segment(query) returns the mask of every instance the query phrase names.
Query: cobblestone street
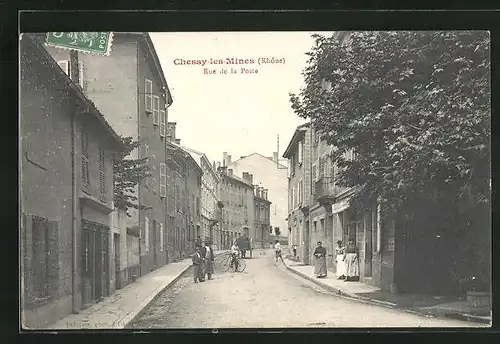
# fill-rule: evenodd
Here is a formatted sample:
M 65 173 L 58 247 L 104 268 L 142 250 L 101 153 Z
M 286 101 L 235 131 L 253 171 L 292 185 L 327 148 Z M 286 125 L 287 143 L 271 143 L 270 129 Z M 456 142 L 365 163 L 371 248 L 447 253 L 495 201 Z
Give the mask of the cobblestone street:
M 481 325 L 461 321 L 427 318 L 395 310 L 365 304 L 337 297 L 319 287 L 313 283 L 291 274 L 276 266 L 271 251 L 267 251 L 265 255 L 255 252 L 254 259 L 246 259 L 247 267 L 243 273 L 220 273 L 218 260 L 214 280 L 193 284 L 191 270 L 160 296 L 130 327 L 137 328 L 240 328 L 323 327 L 480 327 Z

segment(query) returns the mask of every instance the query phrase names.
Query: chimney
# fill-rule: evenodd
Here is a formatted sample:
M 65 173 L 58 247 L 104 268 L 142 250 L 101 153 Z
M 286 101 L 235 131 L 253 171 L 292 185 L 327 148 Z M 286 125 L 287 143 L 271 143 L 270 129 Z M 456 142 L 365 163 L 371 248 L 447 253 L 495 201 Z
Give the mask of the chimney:
M 278 162 L 278 152 L 273 152 L 273 161 Z
M 268 193 L 268 189 L 264 189 L 264 197 L 267 201 Z
M 227 172 L 228 172 L 228 176 L 231 177 L 233 176 L 233 169 L 228 169 Z
M 167 125 L 167 136 L 172 140 L 170 141 L 175 141 L 176 137 L 176 122 L 168 122 Z
M 179 139 L 175 139 L 175 143 L 179 145 L 180 145 L 180 141 L 182 140 Z
M 223 152 L 223 158 L 222 165 L 223 167 L 227 166 L 227 152 Z
M 253 184 L 253 174 L 249 174 L 248 177 L 249 178 L 248 181 Z
M 247 172 L 243 172 L 242 177 L 244 180 L 249 181 L 249 173 Z
M 231 155 L 227 155 L 227 165 L 228 167 L 231 163 Z

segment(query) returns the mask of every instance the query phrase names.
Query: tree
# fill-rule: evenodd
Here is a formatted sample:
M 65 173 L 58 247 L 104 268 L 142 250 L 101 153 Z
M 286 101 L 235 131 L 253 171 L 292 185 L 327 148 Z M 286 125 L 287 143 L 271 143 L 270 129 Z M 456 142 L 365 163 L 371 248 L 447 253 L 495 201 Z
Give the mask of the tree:
M 279 236 L 281 233 L 280 227 L 279 226 L 275 226 L 277 227 L 274 227 L 274 232 L 276 236 Z
M 398 212 L 411 220 L 427 218 L 427 224 L 448 232 L 452 275 L 456 281 L 474 281 L 475 288 L 486 290 L 489 283 L 490 259 L 480 252 L 489 252 L 489 223 L 491 186 L 490 165 L 490 65 L 489 33 L 473 31 L 462 32 L 402 32 L 355 32 L 350 34 L 348 45 L 342 45 L 335 36 L 329 38 L 317 35 L 304 72 L 305 86 L 298 95 L 291 94 L 291 105 L 297 115 L 310 120 L 323 139 L 335 148 L 331 156 L 339 168 L 337 185 L 359 189 L 350 200 L 356 210 L 361 211 L 379 202 L 384 215 L 389 216 Z M 347 159 L 346 152 L 355 151 L 354 158 Z M 469 243 L 473 250 L 468 250 L 465 243 Z
M 438 204 L 457 204 L 462 210 L 488 206 L 491 192 L 489 167 L 490 143 L 490 89 L 489 34 L 485 32 L 414 31 L 410 32 L 355 32 L 350 34 L 348 46 L 342 46 L 334 35 L 328 38 L 316 35 L 308 64 L 303 73 L 306 85 L 298 95 L 291 94 L 291 105 L 296 114 L 311 121 L 326 142 L 335 147 L 332 157 L 340 169 L 338 185 L 360 188 L 350 201 L 359 210 L 370 207 L 376 199 L 388 215 L 403 208 L 410 209 L 423 202 Z M 347 159 L 344 153 L 355 150 L 355 159 Z
M 121 138 L 125 145 L 125 150 L 115 157 L 113 169 L 114 173 L 114 204 L 116 208 L 127 211 L 127 215 L 130 216 L 129 211 L 130 208 L 143 210 L 151 208 L 143 205 L 139 205 L 135 189 L 138 184 L 150 175 L 148 162 L 148 158 L 137 158 L 135 159 L 128 157 L 133 150 L 139 147 L 139 142 L 134 140 L 130 137 Z

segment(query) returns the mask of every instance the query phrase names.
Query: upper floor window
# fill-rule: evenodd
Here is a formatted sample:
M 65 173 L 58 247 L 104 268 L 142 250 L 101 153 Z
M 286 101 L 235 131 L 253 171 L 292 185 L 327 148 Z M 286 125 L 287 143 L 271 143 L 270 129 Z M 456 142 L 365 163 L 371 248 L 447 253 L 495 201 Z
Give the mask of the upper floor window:
M 84 63 L 82 61 L 78 61 L 79 83 L 80 87 L 84 90 L 85 80 L 86 79 Z M 65 73 L 69 76 L 71 76 L 70 73 L 70 64 L 68 60 L 61 60 L 57 62 L 58 64 Z
M 298 163 L 300 166 L 303 162 L 303 155 L 304 141 L 300 141 L 298 147 Z
M 89 165 L 88 144 L 88 134 L 84 131 L 82 131 L 81 136 L 81 145 L 82 167 L 82 186 L 86 188 L 90 187 L 89 172 Z
M 101 199 L 106 199 L 106 165 L 105 152 L 103 148 L 99 148 L 99 188 Z
M 159 119 L 160 103 L 160 99 L 158 96 L 154 95 L 153 96 L 153 124 L 155 125 L 159 125 Z
M 148 79 L 145 79 L 145 92 L 144 96 L 145 102 L 145 108 L 146 112 L 151 113 L 153 109 L 153 102 L 152 91 L 153 93 L 152 86 L 152 81 Z
M 166 197 L 166 187 L 167 183 L 166 176 L 166 164 L 164 163 L 160 163 L 160 197 Z
M 166 112 L 165 110 L 161 110 L 159 111 L 160 117 L 160 137 L 164 138 L 166 135 Z

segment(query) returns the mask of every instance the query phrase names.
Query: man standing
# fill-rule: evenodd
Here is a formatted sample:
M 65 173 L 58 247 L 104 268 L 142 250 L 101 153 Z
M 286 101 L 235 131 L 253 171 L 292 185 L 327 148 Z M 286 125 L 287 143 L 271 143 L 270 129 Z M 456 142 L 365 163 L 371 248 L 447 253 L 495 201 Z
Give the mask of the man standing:
M 204 281 L 203 268 L 203 261 L 201 257 L 200 250 L 200 246 L 196 246 L 196 250 L 192 257 L 194 280 L 195 283 L 202 282 Z
M 202 260 L 202 276 L 201 282 L 203 282 L 205 281 L 206 269 L 206 260 L 207 250 L 205 242 L 203 242 L 201 247 L 200 249 L 200 253 Z
M 278 258 L 280 258 L 283 263 L 284 263 L 282 256 L 281 247 L 279 240 L 277 240 L 276 239 L 274 249 L 275 247 L 275 252 L 276 262 L 278 262 Z

